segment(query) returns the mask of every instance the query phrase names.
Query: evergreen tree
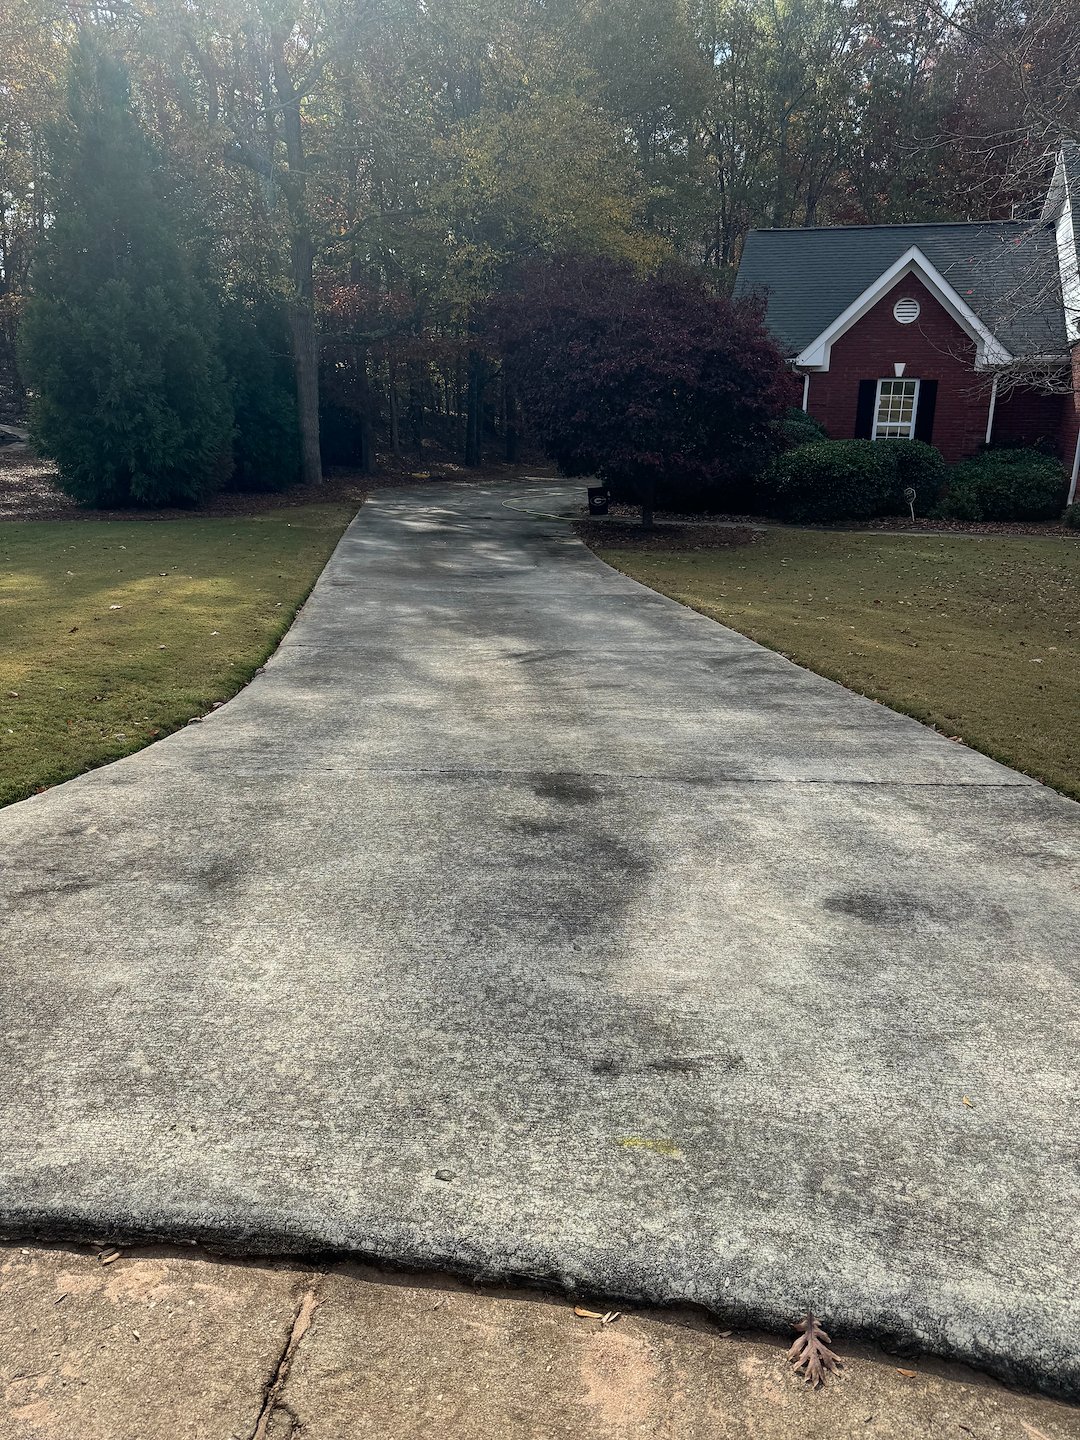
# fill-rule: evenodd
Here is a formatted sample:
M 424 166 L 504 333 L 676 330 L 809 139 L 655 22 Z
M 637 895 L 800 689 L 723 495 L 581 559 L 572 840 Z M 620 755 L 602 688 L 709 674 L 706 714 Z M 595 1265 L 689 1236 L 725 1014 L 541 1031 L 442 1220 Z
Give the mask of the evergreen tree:
M 126 73 L 84 37 L 76 47 L 68 89 L 68 116 L 51 137 L 53 223 L 36 265 L 35 287 L 21 335 L 23 372 L 33 393 L 31 420 L 36 445 L 56 460 L 62 487 L 79 502 L 95 505 L 156 505 L 196 503 L 229 474 L 233 419 L 226 376 L 218 351 L 214 313 L 181 255 L 154 154 L 132 110 Z

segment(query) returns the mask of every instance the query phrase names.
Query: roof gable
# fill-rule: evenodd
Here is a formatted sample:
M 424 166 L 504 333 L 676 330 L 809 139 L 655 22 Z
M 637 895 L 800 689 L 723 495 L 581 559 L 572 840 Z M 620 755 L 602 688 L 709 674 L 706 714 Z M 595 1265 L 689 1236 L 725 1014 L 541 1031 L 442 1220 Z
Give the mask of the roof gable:
M 913 273 L 976 344 L 976 364 L 980 369 L 1008 364 L 1014 357 L 993 335 L 974 311 L 916 246 L 911 246 L 869 285 L 818 335 L 795 358 L 795 364 L 802 368 L 828 370 L 832 344 L 850 329 L 902 278 Z
M 1042 213 L 1043 220 L 1054 229 L 1067 339 L 1071 344 L 1080 340 L 1080 228 L 1080 145 L 1069 142 L 1062 145 L 1056 157 L 1054 173 Z
M 748 234 L 734 294 L 765 293 L 767 324 L 788 355 L 796 356 L 807 348 L 913 247 L 998 342 L 1014 356 L 1064 354 L 1067 348 L 1053 231 L 1045 222 L 1007 221 L 948 224 L 842 227 L 752 231 Z

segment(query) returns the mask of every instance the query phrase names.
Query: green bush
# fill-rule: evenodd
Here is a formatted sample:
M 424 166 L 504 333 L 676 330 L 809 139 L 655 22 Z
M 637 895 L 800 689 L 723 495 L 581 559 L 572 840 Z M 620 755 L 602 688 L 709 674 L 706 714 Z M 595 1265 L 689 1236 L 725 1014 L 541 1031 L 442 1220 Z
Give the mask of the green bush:
M 762 485 L 768 508 L 783 518 L 799 523 L 865 519 L 889 512 L 895 505 L 900 487 L 896 460 L 892 449 L 880 443 L 860 440 L 813 441 L 784 453 L 774 461 Z
M 230 383 L 235 421 L 232 476 L 226 488 L 238 491 L 280 491 L 300 481 L 300 442 L 294 379 L 289 356 L 289 339 L 284 315 L 267 305 L 252 310 L 235 302 L 222 315 L 221 348 Z
M 792 407 L 787 410 L 781 418 L 779 425 L 781 435 L 786 446 L 790 448 L 820 440 L 828 439 L 828 433 L 823 425 L 799 407 Z
M 947 493 L 935 513 L 942 518 L 970 521 L 1023 521 L 1052 519 L 1060 515 L 1066 495 L 1067 480 L 1063 468 L 1053 456 L 1034 449 L 1011 448 L 987 450 L 954 466 L 949 476 Z
M 917 440 L 890 439 L 875 442 L 880 450 L 892 456 L 896 467 L 898 482 L 894 508 L 899 513 L 908 513 L 908 503 L 903 497 L 903 489 L 910 487 L 916 491 L 915 507 L 916 515 L 926 515 L 939 501 L 947 479 L 948 469 L 941 453 L 933 446 Z
M 1070 528 L 1080 529 L 1080 503 L 1073 503 L 1066 508 L 1062 517 L 1063 523 Z
M 55 217 L 38 254 L 34 290 L 20 334 L 21 363 L 32 394 L 31 429 L 36 446 L 56 460 L 61 488 L 87 505 L 164 505 L 196 503 L 225 479 L 229 471 L 232 416 L 228 386 L 218 350 L 215 317 L 206 296 L 192 276 L 176 241 L 176 224 L 165 198 L 160 164 L 132 112 L 125 73 L 85 36 L 77 46 L 69 88 L 68 121 L 53 135 L 51 165 L 55 181 L 49 204 Z

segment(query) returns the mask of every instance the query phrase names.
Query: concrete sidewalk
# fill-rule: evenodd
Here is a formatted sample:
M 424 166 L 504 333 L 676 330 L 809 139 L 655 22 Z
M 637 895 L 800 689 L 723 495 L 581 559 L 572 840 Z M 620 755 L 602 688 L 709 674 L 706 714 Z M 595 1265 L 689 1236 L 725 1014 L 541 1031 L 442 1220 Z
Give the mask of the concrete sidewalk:
M 609 1325 L 575 1313 L 572 1303 L 548 1296 L 460 1284 L 435 1275 L 399 1276 L 351 1263 L 315 1268 L 298 1263 L 232 1263 L 157 1247 L 121 1253 L 34 1247 L 0 1247 L 0 1440 L 372 1440 L 644 1440 L 1059 1440 L 1080 1438 L 1080 1412 L 1047 1399 L 1014 1393 L 974 1372 L 926 1359 L 894 1358 L 864 1346 L 843 1346 L 843 1372 L 817 1393 L 809 1390 L 784 1361 L 788 1341 L 751 1333 L 724 1334 L 701 1313 L 625 1311 Z
M 644 1301 L 689 1301 L 780 1334 L 810 1305 L 838 1335 L 890 1336 L 1064 1392 L 1080 1392 L 1077 1088 L 1080 807 L 909 720 L 855 696 L 605 568 L 554 518 L 567 492 L 454 488 L 377 494 L 347 533 L 288 638 L 262 675 L 227 707 L 146 751 L 0 813 L 3 896 L 0 1224 L 9 1236 L 201 1239 L 239 1251 L 359 1254 L 486 1277 L 525 1276 Z

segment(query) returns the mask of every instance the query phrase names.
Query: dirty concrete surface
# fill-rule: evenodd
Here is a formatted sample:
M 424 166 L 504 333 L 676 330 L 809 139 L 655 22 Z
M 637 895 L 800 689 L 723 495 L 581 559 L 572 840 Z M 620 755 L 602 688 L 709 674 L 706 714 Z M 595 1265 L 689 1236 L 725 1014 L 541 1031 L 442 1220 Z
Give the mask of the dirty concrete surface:
M 820 1391 L 810 1391 L 785 1363 L 786 1340 L 752 1333 L 722 1334 L 717 1323 L 694 1311 L 624 1311 L 609 1325 L 576 1314 L 572 1302 L 550 1295 L 472 1286 L 435 1275 L 399 1275 L 349 1262 L 314 1268 L 299 1262 L 227 1262 L 205 1254 L 150 1247 L 128 1251 L 0 1246 L 0 1440 L 394 1440 L 436 1435 L 448 1440 L 905 1440 L 1078 1440 L 1080 1411 L 1048 1399 L 1012 1391 L 963 1367 L 888 1355 L 867 1346 L 839 1346 L 844 1369 Z
M 214 715 L 140 754 L 0 812 L 3 912 L 0 1227 L 6 1235 L 203 1240 L 238 1251 L 351 1252 L 489 1278 L 523 1277 L 650 1302 L 683 1301 L 780 1333 L 809 1305 L 839 1334 L 875 1337 L 972 1361 L 1018 1382 L 1080 1392 L 1080 1329 L 1076 1090 L 1080 807 L 1030 780 L 816 676 L 607 569 L 555 517 L 577 494 L 540 486 L 382 493 L 362 509 L 266 673 Z

